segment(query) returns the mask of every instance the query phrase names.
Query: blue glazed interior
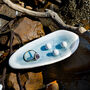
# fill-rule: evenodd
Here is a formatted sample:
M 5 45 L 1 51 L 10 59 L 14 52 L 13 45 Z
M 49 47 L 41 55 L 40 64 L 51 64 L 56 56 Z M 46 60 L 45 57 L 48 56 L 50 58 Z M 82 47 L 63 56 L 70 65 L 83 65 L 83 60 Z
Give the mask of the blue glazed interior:
M 16 62 L 22 65 L 27 64 L 27 65 L 30 64 L 37 64 L 35 63 L 39 64 L 38 63 L 46 62 L 60 58 L 66 55 L 68 55 L 66 54 L 72 52 L 70 50 L 70 46 L 75 42 L 74 37 L 65 35 L 63 36 L 64 35 L 58 36 L 60 35 L 54 35 L 56 36 L 52 36 L 54 37 L 50 39 L 46 38 L 48 39 L 46 40 L 45 41 L 36 43 L 36 45 L 31 48 L 31 47 L 27 49 L 25 50 L 27 51 L 21 52 L 20 52 L 16 58 Z M 40 58 L 36 61 L 32 60 L 29 62 L 25 62 L 23 58 L 24 53 L 29 50 L 33 50 L 32 49 L 36 51 L 40 56 Z M 58 56 L 54 56 L 52 53 L 54 49 L 60 50 L 58 51 L 60 52 Z M 62 44 L 60 43 L 64 41 L 68 42 L 67 43 L 67 48 L 63 48 L 60 44 Z M 49 50 L 46 49 L 45 46 L 48 42 L 49 43 L 52 45 L 52 48 Z M 31 58 L 29 54 L 26 56 Z

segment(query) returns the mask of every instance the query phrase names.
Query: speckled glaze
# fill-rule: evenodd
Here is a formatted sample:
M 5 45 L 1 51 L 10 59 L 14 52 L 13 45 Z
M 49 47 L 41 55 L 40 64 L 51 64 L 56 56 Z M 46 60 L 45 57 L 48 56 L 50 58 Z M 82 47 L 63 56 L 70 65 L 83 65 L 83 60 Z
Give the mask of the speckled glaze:
M 24 69 L 37 67 L 46 65 L 51 64 L 56 62 L 61 61 L 68 57 L 74 53 L 78 47 L 79 43 L 79 39 L 78 35 L 72 32 L 64 30 L 59 30 L 57 31 L 56 31 L 40 38 L 29 43 L 25 45 L 19 49 L 11 56 L 9 60 L 9 64 L 12 68 L 17 69 Z M 34 60 L 29 62 L 25 62 L 23 59 L 23 56 L 26 51 L 28 51 L 29 50 L 35 50 L 40 56 L 40 58 L 38 60 L 34 61 Z M 52 45 L 52 48 L 47 50 L 45 47 L 45 46 L 48 42 L 49 43 Z M 59 55 L 55 56 L 54 54 L 53 56 L 53 50 L 55 50 L 56 49 L 59 51 Z M 64 42 L 63 41 L 67 42 L 67 47 L 65 47 L 65 48 L 60 45 L 60 43 Z

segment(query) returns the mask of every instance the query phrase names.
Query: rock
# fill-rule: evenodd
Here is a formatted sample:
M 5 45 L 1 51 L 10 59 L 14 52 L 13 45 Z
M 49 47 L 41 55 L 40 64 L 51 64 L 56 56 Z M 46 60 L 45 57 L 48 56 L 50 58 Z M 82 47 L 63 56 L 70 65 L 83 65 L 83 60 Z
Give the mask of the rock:
M 34 21 L 26 17 L 22 18 L 24 19 L 21 19 L 15 23 L 13 25 L 14 29 L 15 27 L 14 32 L 15 32 L 20 36 L 23 42 L 24 43 L 25 43 L 32 40 L 40 37 L 45 35 L 45 33 L 43 29 L 43 27 L 41 23 L 37 21 Z M 4 44 L 6 47 L 7 40 L 11 38 L 8 38 L 11 36 L 7 34 L 8 35 L 4 35 L 0 36 L 0 43 L 3 47 Z M 13 45 L 19 44 L 19 42 L 17 38 L 15 37 L 17 36 L 14 36 L 14 40 Z M 8 41 L 8 45 L 9 47 L 9 43 Z
M 57 82 L 58 81 L 54 81 L 50 83 L 49 83 L 46 88 L 46 90 L 59 90 L 59 86 Z
M 42 72 L 35 73 L 31 72 L 26 72 L 28 73 L 20 74 L 20 80 L 21 84 L 23 87 L 24 88 L 25 86 L 25 90 L 37 90 L 43 87 L 43 77 Z M 9 88 L 9 89 L 20 90 L 19 83 L 18 85 L 17 77 L 15 73 L 10 73 L 8 79 L 7 80 L 7 84 Z
M 42 26 L 48 27 L 49 30 L 47 30 L 46 28 L 45 32 L 49 32 L 50 29 L 51 33 L 52 32 L 60 29 L 59 25 L 58 27 L 56 23 L 54 23 L 52 19 L 48 18 L 42 18 L 44 19 L 40 18 L 39 17 L 40 22 L 44 25 Z
M 32 7 L 28 6 L 26 6 L 26 9 L 32 10 Z
M 9 88 L 16 90 L 20 90 L 19 83 L 18 85 L 16 74 L 14 73 L 10 73 L 8 79 L 7 83 Z
M 4 3 L 2 2 L 4 1 L 0 0 L 0 3 Z
M 38 90 L 43 87 L 43 79 L 42 72 L 36 73 L 29 72 L 27 75 L 28 75 L 28 80 L 26 82 L 25 86 L 26 90 Z
M 90 29 L 90 25 L 89 20 L 81 20 L 81 22 L 84 26 L 85 29 L 88 30 Z
M 21 84 L 24 88 L 24 86 L 28 78 L 27 73 L 20 75 Z
M 16 27 L 14 30 L 14 32 L 16 32 L 21 38 L 23 42 L 24 43 L 29 41 L 40 37 L 45 35 L 42 24 L 38 21 L 34 21 L 26 17 L 24 17 Z M 13 44 L 14 45 L 18 44 L 20 42 L 18 42 L 16 37 L 13 38 L 15 38 Z
M 87 30 L 83 27 L 80 27 L 79 29 L 80 33 L 85 33 L 86 31 Z
M 8 21 L 13 20 L 11 19 L 16 17 L 16 11 L 10 8 L 6 5 L 2 4 L 4 5 L 1 5 L 0 12 L 0 28 L 4 26 Z M 18 14 L 21 15 L 21 13 Z

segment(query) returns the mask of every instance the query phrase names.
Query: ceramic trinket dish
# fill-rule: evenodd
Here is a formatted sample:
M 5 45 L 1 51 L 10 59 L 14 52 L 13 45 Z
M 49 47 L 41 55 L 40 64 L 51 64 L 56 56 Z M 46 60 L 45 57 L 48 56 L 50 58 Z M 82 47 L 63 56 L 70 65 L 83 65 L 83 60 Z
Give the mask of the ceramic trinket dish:
M 61 61 L 67 58 L 73 54 L 75 52 L 79 45 L 79 36 L 76 34 L 72 32 L 64 30 L 60 30 L 56 31 L 40 38 L 28 43 L 20 48 L 11 56 L 9 60 L 9 64 L 12 68 L 17 69 L 22 69 L 33 68 L 42 66 L 51 64 L 57 62 Z

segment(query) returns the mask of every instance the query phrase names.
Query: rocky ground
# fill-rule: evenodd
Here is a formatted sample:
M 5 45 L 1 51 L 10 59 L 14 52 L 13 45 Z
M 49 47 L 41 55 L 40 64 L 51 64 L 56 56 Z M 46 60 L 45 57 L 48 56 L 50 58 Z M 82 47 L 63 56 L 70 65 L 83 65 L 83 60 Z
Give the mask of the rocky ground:
M 12 89 L 19 90 L 37 90 L 41 89 L 48 90 L 90 90 L 90 56 L 89 58 L 90 52 L 90 43 L 86 40 L 80 36 L 80 44 L 78 50 L 69 58 L 64 61 L 47 66 L 42 67 L 33 69 L 23 70 L 15 70 L 9 67 L 8 65 L 8 61 L 10 56 L 10 51 L 15 52 L 18 48 L 27 43 L 31 41 L 41 37 L 47 34 L 57 30 L 60 29 L 60 25 L 59 27 L 54 21 L 49 18 L 44 18 L 32 17 L 22 13 L 16 11 L 10 8 L 1 1 L 3 0 L 0 0 L 0 30 L 7 33 L 0 34 L 0 81 L 5 87 L 3 88 L 6 90 L 14 90 Z M 30 0 L 21 0 L 25 3 L 25 7 L 26 6 L 32 7 L 33 10 L 39 11 L 43 11 L 47 8 L 53 10 L 58 13 L 60 17 L 64 20 L 65 23 L 75 26 L 82 26 L 86 28 L 88 31 L 90 28 L 89 18 L 90 14 L 89 12 L 90 8 L 90 4 L 89 0 L 61 0 L 61 3 L 59 3 L 55 0 L 33 0 L 32 3 L 26 3 Z M 12 44 L 13 48 L 13 50 L 11 50 L 10 41 L 11 33 L 6 31 L 10 30 L 14 31 L 14 40 Z M 19 1 L 20 3 L 20 0 L 10 0 L 18 4 Z M 7 30 L 3 31 L 3 29 L 5 26 Z M 7 71 L 5 74 L 5 66 Z M 4 80 L 5 86 L 3 83 Z M 43 1 L 44 3 L 41 2 Z M 8 25 L 6 24 L 9 23 Z

